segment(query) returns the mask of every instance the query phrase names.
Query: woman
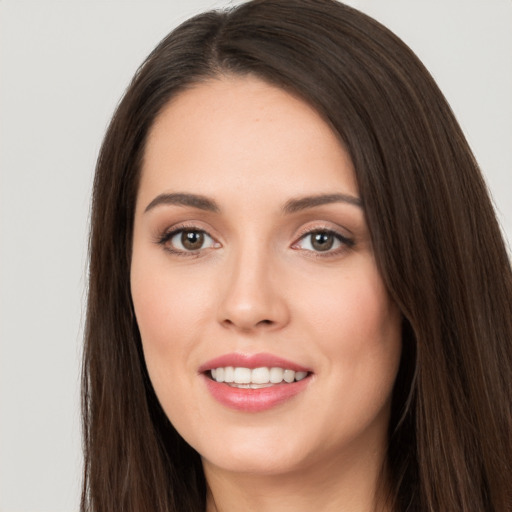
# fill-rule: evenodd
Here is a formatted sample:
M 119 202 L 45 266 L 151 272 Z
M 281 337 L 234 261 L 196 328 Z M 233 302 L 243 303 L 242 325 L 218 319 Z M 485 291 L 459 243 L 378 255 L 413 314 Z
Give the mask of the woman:
M 98 162 L 93 201 L 89 298 L 84 367 L 85 476 L 82 510 L 293 510 L 500 511 L 510 510 L 511 453 L 512 283 L 510 263 L 481 175 L 451 111 L 427 71 L 406 46 L 382 26 L 357 11 L 330 0 L 257 0 L 223 13 L 206 13 L 186 22 L 160 43 L 137 73 L 109 127 Z

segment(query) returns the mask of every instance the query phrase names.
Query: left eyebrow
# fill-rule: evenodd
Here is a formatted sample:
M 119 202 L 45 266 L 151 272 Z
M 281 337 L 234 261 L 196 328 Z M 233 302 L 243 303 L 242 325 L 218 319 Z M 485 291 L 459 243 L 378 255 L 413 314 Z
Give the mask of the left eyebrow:
M 220 210 L 216 202 L 205 196 L 195 194 L 183 193 L 169 193 L 167 194 L 161 194 L 154 198 L 147 206 L 144 211 L 145 213 L 158 206 L 163 205 L 170 205 L 187 206 L 207 211 L 218 213 Z
M 327 204 L 336 203 L 341 202 L 362 208 L 362 201 L 358 197 L 346 194 L 319 194 L 321 195 L 308 196 L 290 200 L 286 202 L 283 208 L 283 212 L 286 214 L 290 214 L 310 208 Z

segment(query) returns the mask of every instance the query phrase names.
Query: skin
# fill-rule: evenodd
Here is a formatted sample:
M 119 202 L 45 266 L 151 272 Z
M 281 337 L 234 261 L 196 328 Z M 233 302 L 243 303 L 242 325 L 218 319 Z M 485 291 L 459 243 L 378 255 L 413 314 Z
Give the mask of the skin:
M 299 99 L 254 77 L 224 77 L 199 84 L 175 97 L 157 118 L 148 138 L 136 208 L 131 275 L 132 296 L 149 374 L 163 409 L 182 436 L 201 454 L 209 488 L 208 510 L 287 511 L 334 510 L 373 511 L 379 502 L 378 479 L 384 465 L 391 394 L 401 354 L 401 316 L 388 295 L 376 266 L 362 206 L 341 200 L 285 213 L 282 206 L 295 198 L 337 193 L 359 198 L 353 165 L 343 145 L 315 110 Z M 197 369 L 210 359 L 229 353 L 253 354 L 265 352 L 291 360 L 313 370 L 306 388 L 293 398 L 269 410 L 254 413 L 230 409 L 213 399 Z M 192 205 L 160 204 L 147 208 L 159 195 L 176 193 L 199 194 L 215 201 L 219 211 L 207 211 Z M 181 228 L 208 233 L 201 249 L 187 252 L 180 244 L 180 234 L 164 241 L 166 233 Z M 329 251 L 317 251 L 307 230 L 335 231 L 351 243 L 336 241 Z

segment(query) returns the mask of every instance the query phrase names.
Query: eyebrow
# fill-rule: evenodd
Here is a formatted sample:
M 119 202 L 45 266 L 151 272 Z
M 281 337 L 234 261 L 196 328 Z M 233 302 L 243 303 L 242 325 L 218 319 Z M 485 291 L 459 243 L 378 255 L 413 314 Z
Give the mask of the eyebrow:
M 283 208 L 283 212 L 287 214 L 295 213 L 306 209 L 327 204 L 342 202 L 362 208 L 362 202 L 360 198 L 346 194 L 319 194 L 321 195 L 308 196 L 287 201 Z
M 149 203 L 144 212 L 145 213 L 161 205 L 170 205 L 187 206 L 207 211 L 218 213 L 220 209 L 215 201 L 207 197 L 200 195 L 185 193 L 168 193 L 166 194 L 160 194 Z
M 145 209 L 144 213 L 162 205 L 171 205 L 186 206 L 216 213 L 220 213 L 220 208 L 214 200 L 201 195 L 186 193 L 166 193 L 159 195 L 151 201 Z M 283 213 L 290 214 L 298 212 L 306 209 L 328 204 L 342 202 L 362 208 L 362 202 L 360 198 L 346 194 L 321 194 L 317 195 L 301 197 L 287 201 L 283 207 Z

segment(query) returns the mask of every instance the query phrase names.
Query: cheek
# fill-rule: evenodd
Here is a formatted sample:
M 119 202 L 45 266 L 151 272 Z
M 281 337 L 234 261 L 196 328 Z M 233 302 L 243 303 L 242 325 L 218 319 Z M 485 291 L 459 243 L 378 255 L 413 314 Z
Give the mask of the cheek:
M 191 335 L 197 324 L 201 323 L 205 312 L 211 307 L 208 302 L 208 298 L 211 294 L 207 282 L 196 275 L 190 275 L 178 269 L 171 272 L 166 261 L 165 255 L 148 255 L 134 253 L 131 272 L 131 292 L 140 333 L 144 344 L 150 344 L 161 350 L 176 348 L 176 343 L 170 343 L 172 339 L 187 340 L 182 336 L 187 333 Z
M 397 324 L 401 324 L 399 310 L 391 300 L 375 267 L 371 261 L 363 265 L 352 266 L 339 273 L 336 278 L 324 281 L 321 286 L 314 286 L 310 282 L 305 288 L 302 301 L 303 310 L 300 314 L 309 319 L 314 329 L 320 332 L 319 342 L 328 344 L 337 339 L 346 341 L 347 347 L 351 346 L 357 350 L 362 340 L 365 340 L 365 345 L 370 345 L 374 342 L 378 344 L 379 340 L 396 337 Z
M 196 383 L 190 380 L 190 375 L 196 375 L 190 355 L 194 350 L 200 329 L 199 325 L 203 322 L 201 315 L 208 307 L 205 293 L 193 279 L 187 279 L 183 272 L 169 272 L 166 264 L 157 258 L 139 259 L 135 253 L 132 261 L 131 284 L 132 298 L 141 338 L 145 362 L 155 393 L 167 415 L 176 426 L 181 426 L 180 422 L 174 423 L 176 418 L 182 421 L 194 423 L 200 415 L 186 399 Z
M 301 315 L 309 318 L 309 337 L 315 339 L 323 356 L 323 363 L 331 378 L 339 384 L 341 389 L 347 390 L 347 396 L 352 396 L 357 400 L 365 396 L 372 397 L 379 403 L 388 399 L 398 370 L 401 352 L 401 315 L 396 305 L 392 302 L 376 269 L 375 264 L 370 264 L 352 268 L 337 279 L 330 281 L 321 293 L 317 292 L 311 297 Z
M 141 337 L 144 356 L 149 375 L 156 393 L 162 403 L 166 403 L 178 395 L 170 391 L 180 385 L 180 379 L 175 379 L 173 385 L 169 386 L 170 376 L 178 375 L 185 370 L 188 359 L 182 356 L 194 345 L 194 337 L 197 330 L 194 326 L 202 321 L 198 313 L 206 308 L 204 293 L 194 280 L 187 279 L 182 272 L 170 272 L 165 254 L 160 254 L 154 250 L 144 252 L 142 248 L 136 247 L 133 254 L 131 272 L 131 290 L 135 313 Z

